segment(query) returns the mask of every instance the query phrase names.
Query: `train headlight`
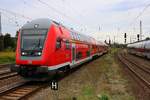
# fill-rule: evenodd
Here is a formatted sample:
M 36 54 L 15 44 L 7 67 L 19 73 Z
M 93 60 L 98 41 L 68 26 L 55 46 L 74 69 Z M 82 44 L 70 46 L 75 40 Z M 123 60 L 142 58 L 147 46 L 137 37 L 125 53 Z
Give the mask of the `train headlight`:
M 38 52 L 38 55 L 41 56 L 41 52 Z
M 25 52 L 22 52 L 22 55 L 25 55 Z
M 22 52 L 23 57 L 24 55 L 28 55 L 27 54 L 26 52 Z

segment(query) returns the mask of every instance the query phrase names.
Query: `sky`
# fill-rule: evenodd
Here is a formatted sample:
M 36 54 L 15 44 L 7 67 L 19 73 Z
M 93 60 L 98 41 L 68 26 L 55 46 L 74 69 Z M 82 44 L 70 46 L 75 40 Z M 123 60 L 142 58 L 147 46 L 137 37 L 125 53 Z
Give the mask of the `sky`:
M 128 42 L 132 42 L 137 40 L 136 35 L 140 33 L 139 27 L 140 19 L 142 22 L 143 39 L 146 37 L 150 36 L 150 9 L 149 4 L 150 6 L 150 1 L 148 0 L 0 0 L 0 10 L 2 18 L 2 30 L 3 34 L 6 33 L 11 33 L 12 36 L 15 36 L 16 31 L 28 21 L 39 18 L 49 18 L 57 21 L 63 24 L 69 28 L 72 28 L 82 33 L 93 37 L 97 39 L 102 41 L 111 39 L 111 42 L 115 42 L 124 43 L 124 33 L 127 33 L 127 40 Z

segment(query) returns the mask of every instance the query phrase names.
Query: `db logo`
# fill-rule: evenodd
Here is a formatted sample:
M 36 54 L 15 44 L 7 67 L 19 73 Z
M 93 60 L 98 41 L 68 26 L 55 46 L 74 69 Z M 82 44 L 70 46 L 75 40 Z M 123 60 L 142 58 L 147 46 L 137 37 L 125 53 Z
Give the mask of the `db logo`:
M 69 58 L 71 56 L 68 54 L 66 54 L 66 58 Z
M 28 64 L 32 64 L 32 61 L 28 61 Z
M 53 80 L 51 83 L 51 89 L 54 90 L 58 90 L 58 82 Z

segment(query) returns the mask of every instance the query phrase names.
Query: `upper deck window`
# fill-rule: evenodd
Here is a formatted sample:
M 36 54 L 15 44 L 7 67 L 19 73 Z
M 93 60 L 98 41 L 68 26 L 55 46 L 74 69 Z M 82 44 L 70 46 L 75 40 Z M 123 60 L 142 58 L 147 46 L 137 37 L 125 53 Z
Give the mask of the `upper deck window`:
M 62 48 L 61 47 L 61 39 L 59 38 L 57 38 L 56 43 L 56 49 Z

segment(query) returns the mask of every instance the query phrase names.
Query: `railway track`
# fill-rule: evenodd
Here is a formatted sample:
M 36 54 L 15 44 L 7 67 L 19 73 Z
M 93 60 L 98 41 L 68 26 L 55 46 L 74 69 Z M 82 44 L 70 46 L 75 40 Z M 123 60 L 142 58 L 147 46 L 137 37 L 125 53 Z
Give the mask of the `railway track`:
M 137 67 L 145 72 L 150 75 L 150 67 L 149 67 L 146 65 L 141 63 L 141 61 L 138 62 L 134 59 L 128 55 L 126 53 L 126 57 L 124 54 L 124 58 Z
M 0 64 L 0 70 L 3 68 L 9 68 L 15 64 L 12 63 L 10 64 Z
M 9 72 L 11 71 L 8 72 L 0 73 L 0 80 L 7 79 L 5 78 L 9 78 L 19 75 L 15 72 Z
M 141 65 L 147 69 L 148 70 L 150 70 L 150 64 L 148 60 L 140 57 L 139 56 L 135 56 L 131 54 L 127 54 L 128 56 L 128 58 L 130 58 L 134 61 L 136 62 L 134 63 L 137 63 Z M 143 63 L 140 63 L 141 62 Z
M 14 65 L 15 64 L 1 64 L 0 67 L 0 80 L 1 80 L 13 77 L 19 75 L 15 72 L 11 72 L 10 70 L 10 67 Z
M 140 73 L 133 68 L 137 68 L 142 70 L 142 71 L 150 75 L 149 70 L 147 70 L 143 67 L 136 63 L 132 60 L 126 57 L 124 53 L 120 53 L 119 52 L 118 57 L 123 64 L 127 66 L 126 67 L 134 74 L 134 77 L 135 75 L 137 79 L 138 78 L 144 85 L 145 86 L 150 90 L 150 81 L 146 78 L 141 75 L 141 73 Z
M 49 85 L 49 81 L 46 81 L 46 83 L 38 83 L 40 82 L 36 83 L 38 82 L 34 83 L 33 81 L 33 83 L 30 81 L 23 81 L 19 82 L 18 80 L 14 82 L 17 82 L 13 84 L 9 84 L 11 85 L 5 87 L 5 85 L 2 89 L 0 86 L 0 100 L 2 99 L 3 100 L 18 100 L 27 99 L 43 88 L 48 87 L 49 87 L 50 83 Z M 69 73 L 59 75 L 55 77 L 54 76 L 54 80 L 60 81 L 71 74 L 79 69 L 82 65 L 79 65 L 81 66 L 75 68 L 68 72 Z M 87 63 L 89 63 L 88 61 Z
M 4 91 L 0 92 L 0 99 L 5 100 L 19 100 L 24 99 L 29 96 L 31 95 L 43 87 L 42 85 L 32 84 L 32 83 L 28 81 L 23 81 L 25 82 L 21 82 L 12 86 L 12 87 Z
M 30 83 L 30 82 L 26 80 L 18 79 L 17 81 L 13 82 L 9 81 L 15 78 L 20 78 L 20 77 L 16 72 L 12 72 L 10 71 L 10 67 L 14 65 L 15 64 L 0 64 L 0 82 L 3 82 L 3 80 L 10 82 L 10 84 L 7 84 L 0 87 L 0 100 L 18 100 L 23 99 L 28 96 L 29 96 L 33 93 L 40 89 L 40 88 L 44 86 L 43 85 L 39 86 L 41 85 L 31 84 Z

